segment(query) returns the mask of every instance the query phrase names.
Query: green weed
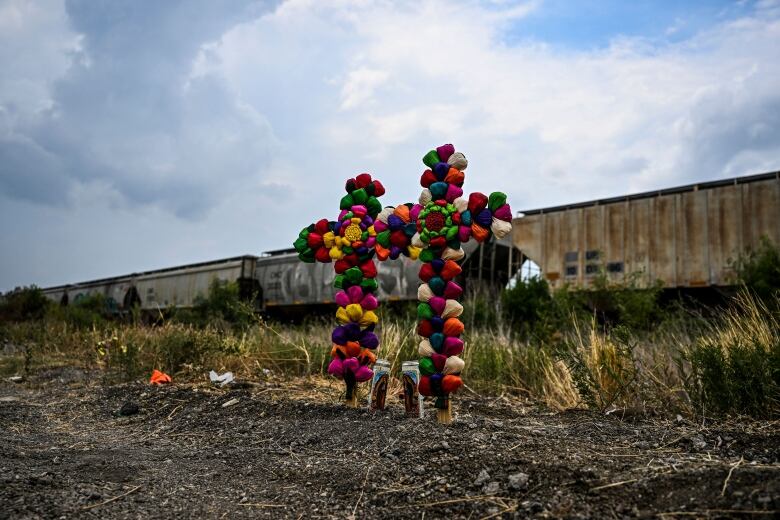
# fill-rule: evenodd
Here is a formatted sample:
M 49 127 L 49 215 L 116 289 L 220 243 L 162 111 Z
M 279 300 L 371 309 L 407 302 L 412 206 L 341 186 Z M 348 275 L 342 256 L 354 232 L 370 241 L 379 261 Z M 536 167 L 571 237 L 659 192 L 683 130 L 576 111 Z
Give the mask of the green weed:
M 730 413 L 745 414 L 761 417 L 772 417 L 780 413 L 780 326 L 776 315 L 770 312 L 762 301 L 744 291 L 738 296 L 739 306 L 728 311 L 722 321 L 712 326 L 710 333 L 701 337 L 684 355 L 691 367 L 686 387 L 695 404 L 704 413 Z

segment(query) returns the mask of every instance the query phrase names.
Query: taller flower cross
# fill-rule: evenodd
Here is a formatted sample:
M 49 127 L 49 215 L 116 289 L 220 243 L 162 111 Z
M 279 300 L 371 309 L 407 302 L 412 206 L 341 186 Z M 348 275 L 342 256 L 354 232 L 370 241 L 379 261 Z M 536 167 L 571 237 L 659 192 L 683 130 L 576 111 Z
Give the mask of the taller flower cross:
M 419 259 L 423 262 L 419 274 L 421 282 L 418 288 L 418 334 L 423 338 L 419 345 L 421 375 L 419 389 L 421 394 L 436 397 L 437 419 L 440 423 L 448 423 L 452 421 L 450 395 L 463 385 L 460 374 L 466 365 L 460 356 L 464 348 L 463 339 L 464 325 L 459 318 L 464 309 L 458 300 L 464 291 L 455 279 L 462 271 L 458 263 L 465 256 L 461 245 L 472 239 L 482 243 L 494 235 L 501 239 L 511 231 L 512 214 L 504 193 L 494 192 L 488 196 L 477 192 L 464 199 L 462 188 L 468 163 L 465 157 L 449 143 L 428 152 L 422 159 L 427 168 L 423 173 L 420 182 L 423 188 L 418 203 L 413 206 L 410 214 L 416 225 L 417 232 L 412 238 L 412 247 L 421 248 Z
M 398 258 L 402 254 L 416 259 L 420 250 L 410 245 L 416 230 L 415 223 L 410 220 L 410 205 L 402 205 L 397 208 L 382 208 L 378 198 L 386 192 L 379 181 L 364 173 L 346 182 L 346 194 L 340 201 L 340 212 L 336 221 L 321 220 L 304 228 L 293 244 L 303 262 L 333 262 L 336 273 L 334 285 L 338 290 L 334 298 L 338 306 L 336 317 L 340 324 L 332 332 L 332 359 L 328 368 L 329 373 L 346 382 L 346 405 L 357 407 L 356 384 L 370 379 L 374 373 L 371 368 L 376 359 L 374 352 L 379 347 L 379 340 L 374 331 L 378 318 L 375 312 L 378 306 L 375 257 L 381 260 Z

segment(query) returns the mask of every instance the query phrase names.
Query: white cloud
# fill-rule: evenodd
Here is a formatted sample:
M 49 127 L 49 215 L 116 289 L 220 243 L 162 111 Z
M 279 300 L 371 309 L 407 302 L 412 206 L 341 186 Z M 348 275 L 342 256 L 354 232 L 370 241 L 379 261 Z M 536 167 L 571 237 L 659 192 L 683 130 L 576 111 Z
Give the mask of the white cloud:
M 139 268 L 288 246 L 301 227 L 318 218 L 335 217 L 344 179 L 366 170 L 373 173 L 387 186 L 386 204 L 416 200 L 422 157 L 429 148 L 451 141 L 469 157 L 466 191 L 506 191 L 517 210 L 780 168 L 780 20 L 776 2 L 761 2 L 749 16 L 728 20 L 680 41 L 618 37 L 608 47 L 586 51 L 547 45 L 519 32 L 517 21 L 546 6 L 537 2 L 416 1 L 398 2 L 287 0 L 268 12 L 228 17 L 209 1 L 188 13 L 207 11 L 201 21 L 165 4 L 133 27 L 154 26 L 141 35 L 120 26 L 102 27 L 93 15 L 73 29 L 59 1 L 46 10 L 36 4 L 13 1 L 0 6 L 0 49 L 0 63 L 14 73 L 0 76 L 0 144 L 1 159 L 13 159 L 14 171 L 0 169 L 0 190 L 39 227 L 45 214 L 68 225 L 50 226 L 36 243 L 79 244 L 93 254 L 92 237 L 109 224 L 117 235 L 135 237 L 134 215 L 140 214 L 141 237 L 110 241 L 113 252 L 131 271 L 149 246 L 157 259 Z M 42 185 L 52 187 L 31 200 L 51 205 L 67 191 L 76 209 L 41 209 L 20 200 Z M 0 256 L 0 273 L 23 273 L 25 267 L 12 256 Z
M 364 2 L 316 3 L 290 0 L 262 18 L 233 28 L 209 49 L 223 75 L 238 95 L 261 108 L 275 127 L 290 127 L 280 138 L 291 144 L 302 141 L 331 165 L 343 165 L 327 177 L 338 183 L 361 157 L 362 168 L 391 172 L 393 179 L 413 185 L 421 168 L 418 157 L 428 148 L 450 139 L 470 155 L 473 165 L 466 187 L 505 188 L 519 206 L 557 203 L 755 171 L 780 165 L 780 136 L 768 135 L 780 82 L 780 21 L 765 14 L 770 6 L 761 6 L 753 16 L 726 22 L 674 44 L 622 36 L 605 49 L 586 51 L 554 48 L 522 38 L 520 44 L 507 44 L 505 34 L 515 16 L 526 16 L 535 5 L 457 3 L 438 1 L 369 4 Z M 713 109 L 720 124 L 728 120 L 729 133 L 709 127 Z M 301 156 L 299 178 L 304 178 L 313 161 Z M 717 163 L 699 155 L 712 148 L 719 150 Z M 290 105 L 289 99 L 296 99 L 295 110 L 285 114 L 273 107 Z M 401 171 L 395 166 L 401 153 L 412 171 Z M 734 141 L 733 136 L 744 133 L 748 137 Z M 319 180 L 307 189 L 320 190 Z M 403 188 L 404 196 L 415 190 Z
M 388 80 L 389 74 L 385 71 L 363 67 L 349 72 L 342 88 L 342 95 L 341 108 L 346 110 L 357 108 L 372 100 L 375 90 Z

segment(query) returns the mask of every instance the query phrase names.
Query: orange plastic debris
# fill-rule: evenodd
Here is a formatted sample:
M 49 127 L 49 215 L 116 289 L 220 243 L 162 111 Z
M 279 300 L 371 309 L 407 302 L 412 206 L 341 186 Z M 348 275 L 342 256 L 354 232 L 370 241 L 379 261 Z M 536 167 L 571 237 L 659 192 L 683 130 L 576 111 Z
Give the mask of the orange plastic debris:
M 173 382 L 170 376 L 156 369 L 154 369 L 150 379 L 150 384 L 158 385 Z

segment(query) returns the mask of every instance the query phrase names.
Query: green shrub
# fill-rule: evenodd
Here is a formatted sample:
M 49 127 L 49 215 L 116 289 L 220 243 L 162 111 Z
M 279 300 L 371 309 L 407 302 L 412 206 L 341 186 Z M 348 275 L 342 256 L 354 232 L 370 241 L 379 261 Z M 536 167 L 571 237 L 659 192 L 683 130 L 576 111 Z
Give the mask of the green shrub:
M 691 366 L 686 386 L 693 403 L 704 413 L 726 413 L 747 414 L 758 417 L 774 417 L 780 413 L 780 327 L 776 318 L 761 301 L 746 293 L 740 293 L 736 307 L 731 309 L 721 322 L 713 327 L 709 334 L 702 336 L 684 356 Z
M 28 287 L 18 287 L 12 291 L 0 296 L 0 321 L 18 322 L 32 320 L 39 320 L 43 318 L 50 303 L 43 293 L 41 289 L 33 285 Z
M 199 367 L 206 364 L 211 354 L 219 351 L 220 343 L 220 338 L 218 333 L 211 329 L 199 329 L 189 326 L 174 324 L 168 324 L 159 328 L 159 333 L 154 336 L 154 342 L 151 347 L 155 354 L 155 367 L 160 368 L 172 374 L 189 365 L 195 367 Z
M 636 272 L 628 275 L 623 282 L 610 282 L 606 274 L 602 273 L 594 278 L 592 290 L 586 292 L 586 298 L 590 307 L 604 323 L 612 325 L 621 325 L 632 330 L 649 330 L 663 319 L 664 315 L 659 299 L 663 288 L 662 282 L 658 281 L 648 287 L 642 287 L 640 283 L 642 273 Z
M 207 297 L 200 296 L 196 298 L 192 309 L 172 309 L 172 316 L 174 320 L 183 323 L 201 326 L 211 325 L 221 327 L 231 327 L 245 328 L 257 322 L 258 317 L 251 303 L 241 299 L 238 283 L 214 279 L 210 284 Z
M 575 291 L 566 286 L 551 292 L 547 281 L 540 277 L 535 276 L 525 280 L 518 280 L 513 287 L 504 290 L 501 298 L 503 310 L 503 317 L 522 338 L 529 339 L 539 342 L 548 342 L 554 337 L 558 336 L 571 325 L 573 317 L 585 319 L 588 315 L 586 304 L 585 291 Z
M 104 339 L 97 341 L 95 348 L 99 360 L 105 363 L 105 368 L 117 372 L 124 380 L 133 380 L 144 372 L 144 367 L 142 367 L 141 354 L 142 346 L 132 338 L 120 337 L 115 333 Z
M 103 326 L 108 318 L 112 317 L 111 307 L 104 296 L 99 294 L 85 295 L 75 298 L 73 302 L 66 306 L 54 305 L 49 306 L 46 314 L 48 319 L 64 322 L 76 328 L 88 328 L 96 326 Z
M 496 290 L 485 284 L 481 284 L 472 282 L 467 287 L 462 303 L 464 307 L 464 312 L 461 318 L 467 328 L 483 327 L 494 325 L 500 321 L 501 309 L 501 303 L 500 298 L 496 298 Z
M 514 286 L 503 291 L 502 298 L 504 316 L 524 338 L 535 338 L 539 340 L 549 340 L 552 336 L 570 329 L 573 322 L 587 320 L 595 314 L 601 323 L 611 326 L 621 326 L 634 331 L 647 331 L 664 319 L 665 314 L 660 304 L 660 296 L 662 289 L 660 282 L 646 288 L 639 285 L 640 273 L 632 274 L 624 283 L 611 283 L 604 273 L 595 278 L 591 289 L 573 290 L 568 285 L 551 292 L 546 280 L 536 277 L 517 282 Z
M 634 336 L 628 328 L 619 326 L 609 331 L 599 332 L 596 323 L 593 319 L 587 330 L 575 322 L 575 329 L 572 337 L 558 344 L 557 353 L 569 369 L 574 384 L 582 400 L 590 407 L 604 410 L 614 405 L 628 406 L 633 404 L 637 396 L 637 387 L 639 374 L 635 357 L 637 342 Z
M 737 258 L 731 265 L 735 272 L 739 284 L 745 286 L 762 300 L 766 304 L 774 306 L 780 289 L 780 248 L 764 236 L 761 240 L 758 249 L 748 251 Z
M 540 277 L 535 276 L 525 280 L 517 280 L 514 286 L 502 292 L 502 302 L 505 315 L 512 324 L 514 329 L 518 331 L 525 337 L 532 335 L 535 331 L 548 328 L 554 320 L 556 302 L 551 295 L 547 281 Z

